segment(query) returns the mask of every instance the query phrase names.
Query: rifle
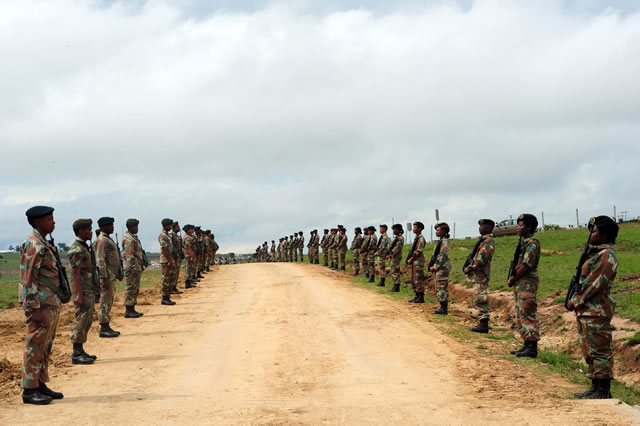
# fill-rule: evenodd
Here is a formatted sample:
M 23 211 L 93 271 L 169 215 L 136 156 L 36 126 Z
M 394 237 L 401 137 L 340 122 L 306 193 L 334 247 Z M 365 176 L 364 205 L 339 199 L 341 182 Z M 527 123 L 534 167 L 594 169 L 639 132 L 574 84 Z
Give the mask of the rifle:
M 477 242 L 472 251 L 467 258 L 463 266 L 463 273 L 465 269 L 473 263 L 473 259 L 474 259 L 476 255 L 480 245 L 483 241 L 483 237 L 481 236 L 480 236 Z
M 521 252 L 522 237 L 520 237 L 519 240 L 518 244 L 514 252 L 514 256 L 513 259 L 510 264 L 510 268 L 509 268 L 507 281 L 513 276 L 514 276 L 516 272 L 516 268 Z M 508 284 L 510 288 L 514 284 Z
M 581 286 L 580 279 L 582 268 L 588 257 L 590 247 L 589 242 L 594 228 L 593 223 L 595 222 L 595 218 L 591 218 L 589 224 L 589 236 L 585 244 L 574 275 L 572 276 L 566 296 L 564 305 L 567 310 L 571 311 L 574 309 L 569 309 L 568 304 L 572 297 L 577 294 L 582 290 Z
M 60 297 L 62 303 L 68 303 L 72 298 L 71 291 L 66 271 L 60 259 L 58 251 L 55 245 L 54 240 L 52 236 L 50 236 L 50 240 L 49 242 L 52 248 L 52 251 L 56 260 L 56 264 L 58 271 L 59 284 L 58 289 L 59 290 L 54 292 Z
M 408 264 L 409 259 L 413 258 L 415 254 L 415 252 L 419 238 L 419 235 L 416 235 L 411 249 L 407 256 L 406 261 L 404 261 Z M 412 282 L 413 280 L 413 276 L 414 272 L 413 267 L 413 262 L 412 265 Z
M 428 265 L 428 269 L 429 269 L 434 266 L 440 253 L 442 244 L 442 240 L 441 238 L 438 242 L 432 255 Z
M 91 259 L 92 269 L 92 278 L 96 294 L 99 299 L 100 289 L 100 281 L 99 272 L 96 261 L 95 254 L 91 245 L 85 243 L 89 251 Z
M 117 250 L 119 261 L 119 265 L 117 273 L 117 276 L 118 280 L 122 280 L 124 275 L 123 274 L 123 262 L 118 238 L 118 234 L 117 233 L 115 234 L 116 238 L 115 242 Z
M 386 255 L 387 257 L 391 256 L 393 249 L 397 243 L 399 239 L 395 237 Z

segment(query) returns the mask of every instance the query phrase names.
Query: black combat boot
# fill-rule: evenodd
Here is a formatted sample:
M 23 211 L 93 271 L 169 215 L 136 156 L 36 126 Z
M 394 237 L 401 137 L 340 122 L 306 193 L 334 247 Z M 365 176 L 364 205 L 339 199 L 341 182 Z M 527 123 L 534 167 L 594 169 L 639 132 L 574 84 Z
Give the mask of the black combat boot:
M 63 399 L 64 397 L 63 393 L 54 391 L 48 388 L 45 383 L 41 381 L 39 384 L 38 390 L 41 394 L 49 397 L 53 399 Z
M 523 351 L 526 347 L 526 341 L 524 341 L 523 344 L 522 348 L 521 348 L 517 350 L 512 350 L 509 352 L 513 355 L 515 355 Z
M 489 329 L 488 325 L 489 319 L 481 319 L 478 325 L 473 327 L 469 327 L 472 332 L 481 333 L 488 333 Z
M 72 364 L 93 364 L 95 360 L 91 357 L 85 352 L 81 343 L 74 343 L 73 346 L 72 360 Z
M 574 395 L 576 398 L 581 399 L 585 398 L 589 395 L 597 390 L 599 386 L 599 379 L 592 379 L 590 389 L 587 390 L 581 393 L 575 393 Z
M 368 282 L 370 283 L 374 283 L 375 281 L 375 275 L 373 274 L 372 273 L 369 277 L 369 278 Z
M 124 317 L 127 318 L 138 318 L 144 315 L 145 314 L 135 311 L 135 306 L 133 305 L 131 306 L 125 306 L 126 309 Z
M 367 279 L 369 279 L 369 273 L 365 273 L 366 280 Z
M 202 275 L 202 271 L 199 271 L 197 275 L 197 278 L 201 279 L 204 278 L 203 273 Z
M 537 345 L 538 341 L 525 341 L 525 345 L 522 351 L 516 354 L 517 357 L 525 357 L 536 358 L 538 354 Z
M 168 306 L 174 305 L 177 303 L 173 301 L 167 296 L 163 296 L 162 299 L 161 304 L 164 305 L 170 305 Z
M 193 288 L 192 281 L 190 280 L 186 280 L 185 283 L 185 288 Z
M 434 314 L 443 315 L 448 315 L 448 301 L 444 301 L 446 302 L 440 302 L 440 308 L 433 311 Z
M 355 270 L 353 275 L 356 276 L 360 275 L 359 274 L 359 270 L 357 269 Z
M 418 293 L 416 298 L 414 302 L 412 303 L 416 303 L 420 304 L 425 303 L 424 298 L 424 292 L 419 292 L 421 293 Z
M 418 297 L 418 293 L 416 292 L 414 292 L 415 295 L 413 299 L 409 300 L 408 303 L 415 303 L 415 301 Z
M 171 290 L 171 294 L 182 294 L 184 293 L 176 288 L 174 288 Z
M 48 404 L 54 399 L 49 396 L 44 395 L 37 389 L 24 389 L 22 395 L 22 399 L 24 404 L 44 405 Z
M 346 271 L 346 266 L 344 265 L 340 268 L 342 271 Z
M 597 379 L 597 385 L 596 389 L 592 392 L 581 398 L 583 399 L 611 399 L 612 397 L 610 390 L 611 384 L 611 379 Z
M 384 287 L 385 285 L 385 277 L 381 277 L 380 280 L 380 282 L 375 286 Z
M 387 291 L 392 292 L 400 292 L 400 285 L 398 284 L 394 284 L 392 288 L 389 290 Z
M 119 336 L 119 333 L 117 333 L 109 327 L 109 323 L 103 323 L 105 324 L 100 324 L 101 328 L 99 333 L 99 337 L 104 338 L 114 338 Z
M 319 260 L 316 260 L 315 263 L 317 266 L 319 264 Z

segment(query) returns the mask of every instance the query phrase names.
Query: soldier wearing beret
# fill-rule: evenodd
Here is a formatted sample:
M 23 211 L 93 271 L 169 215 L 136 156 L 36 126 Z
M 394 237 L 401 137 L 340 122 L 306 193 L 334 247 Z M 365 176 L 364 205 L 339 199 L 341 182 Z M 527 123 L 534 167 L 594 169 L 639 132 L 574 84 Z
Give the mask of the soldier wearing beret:
M 346 271 L 346 263 L 345 265 L 346 254 L 348 249 L 347 245 L 348 241 L 348 237 L 346 235 L 346 229 L 340 225 L 337 245 L 338 259 L 339 264 L 338 268 L 343 271 Z
M 219 245 L 218 244 L 215 240 L 215 234 L 211 233 L 212 247 L 212 253 L 211 264 L 214 265 L 215 263 L 216 254 L 219 249 Z
M 299 236 L 298 249 L 298 257 L 300 261 L 300 262 L 304 262 L 304 253 L 303 255 L 304 249 L 304 242 L 305 240 L 304 235 L 302 231 L 297 232 Z
M 582 354 L 588 366 L 588 377 L 593 381 L 590 389 L 575 396 L 584 399 L 606 399 L 611 398 L 610 388 L 613 377 L 613 350 L 611 321 L 615 308 L 615 300 L 612 293 L 612 287 L 618 270 L 618 261 L 614 247 L 618 235 L 619 227 L 613 219 L 607 216 L 597 216 L 590 221 L 590 227 L 589 248 L 586 259 L 582 266 L 579 279 L 580 289 L 571 299 L 568 303 L 568 308 L 575 311 Z
M 473 283 L 474 296 L 473 303 L 478 312 L 479 318 L 479 325 L 470 328 L 471 331 L 479 333 L 488 333 L 489 329 L 488 325 L 490 317 L 488 303 L 488 288 L 490 277 L 491 263 L 495 249 L 495 244 L 492 233 L 495 223 L 490 219 L 482 219 L 478 221 L 480 237 L 464 265 L 463 271 L 469 281 Z
M 284 262 L 288 262 L 289 260 L 288 256 L 289 246 L 289 240 L 288 236 L 284 236 L 283 238 L 282 251 L 282 261 Z
M 50 390 L 46 385 L 49 380 L 48 369 L 53 342 L 55 336 L 61 302 L 59 292 L 60 279 L 54 247 L 45 239 L 55 228 L 52 207 L 36 206 L 26 210 L 27 219 L 33 230 L 20 247 L 20 273 L 19 300 L 26 316 L 26 332 L 21 385 L 23 390 L 22 399 L 24 403 L 40 405 L 51 403 L 52 399 L 62 399 L 64 394 Z
M 144 252 L 137 235 L 139 228 L 139 222 L 136 218 L 131 218 L 126 221 L 127 231 L 123 237 L 122 242 L 122 249 L 123 267 L 126 286 L 125 307 L 125 318 L 140 318 L 144 313 L 137 312 L 135 308 L 140 287 L 141 274 L 146 266 Z
M 369 226 L 370 238 L 370 243 L 366 254 L 367 258 L 367 262 L 369 266 L 369 283 L 375 282 L 376 266 L 375 260 L 376 252 L 378 245 L 378 240 L 375 234 L 377 229 L 373 226 Z
M 380 235 L 374 255 L 378 257 L 378 274 L 380 278 L 380 282 L 376 285 L 384 288 L 386 277 L 386 261 L 387 253 L 389 249 L 390 245 L 390 240 L 387 234 L 388 227 L 385 223 L 379 226 Z
M 184 233 L 182 244 L 184 248 L 185 260 L 185 288 L 191 288 L 195 287 L 196 250 L 195 245 L 195 239 L 194 235 L 195 231 L 195 226 L 188 224 L 183 227 Z
M 101 285 L 100 303 L 98 313 L 98 317 L 101 328 L 99 336 L 105 338 L 112 338 L 120 336 L 120 332 L 114 330 L 110 327 L 111 311 L 114 299 L 115 287 L 115 280 L 119 281 L 123 279 L 120 269 L 120 260 L 116 244 L 110 236 L 114 231 L 114 218 L 110 217 L 103 217 L 98 220 L 98 224 L 101 232 L 96 242 L 95 252 L 97 265 L 100 273 Z
M 179 233 L 180 231 L 180 225 L 178 221 L 174 221 L 170 235 L 172 240 L 173 245 L 173 249 L 172 253 L 175 261 L 174 266 L 172 270 L 171 283 L 171 294 L 181 294 L 184 293 L 177 288 L 179 280 L 180 267 L 184 258 L 184 250 L 182 244 L 182 239 Z
M 401 272 L 400 267 L 402 259 L 402 253 L 405 242 L 403 235 L 404 231 L 401 224 L 394 224 L 392 227 L 394 238 L 388 251 L 387 257 L 389 257 L 391 262 L 391 277 L 393 281 L 393 287 L 388 291 L 393 292 L 400 292 L 401 276 Z
M 331 269 L 338 270 L 338 252 L 337 248 L 339 237 L 338 232 L 338 228 L 332 228 L 331 230 L 329 247 L 330 251 L 331 263 Z
M 352 252 L 352 257 L 354 272 L 353 276 L 358 276 L 360 272 L 360 250 L 363 242 L 362 231 L 360 227 L 356 227 L 354 230 L 354 238 L 350 247 L 350 249 Z
M 449 257 L 450 246 L 449 235 L 450 229 L 447 223 L 442 222 L 435 225 L 436 235 L 439 239 L 435 247 L 432 255 L 432 259 L 429 264 L 429 270 L 434 276 L 436 283 L 436 292 L 441 307 L 432 312 L 436 314 L 443 315 L 448 315 L 448 279 L 451 268 L 451 263 Z
M 322 249 L 323 258 L 323 262 L 324 266 L 329 266 L 328 242 L 329 240 L 329 231 L 328 229 L 324 229 L 324 234 L 321 240 L 320 245 Z
M 68 258 L 71 269 L 71 280 L 72 300 L 74 304 L 74 320 L 72 328 L 71 340 L 73 345 L 72 364 L 93 364 L 97 357 L 87 354 L 83 347 L 86 342 L 93 320 L 95 295 L 98 289 L 94 280 L 94 268 L 96 264 L 95 258 L 87 243 L 93 235 L 91 219 L 78 219 L 73 224 L 73 230 L 76 237 L 68 253 Z
M 422 222 L 416 221 L 413 225 L 413 231 L 415 235 L 413 245 L 411 251 L 411 255 L 407 260 L 407 264 L 411 265 L 414 271 L 412 283 L 415 295 L 414 299 L 409 300 L 409 303 L 424 303 L 425 281 L 425 276 L 424 272 L 425 260 L 423 251 L 426 245 L 426 242 L 422 233 L 424 226 Z
M 172 272 L 175 265 L 175 260 L 173 250 L 173 244 L 172 239 L 169 233 L 173 226 L 173 220 L 169 218 L 166 218 L 161 221 L 162 229 L 158 237 L 161 252 L 160 255 L 160 261 L 162 269 L 162 296 L 161 305 L 175 305 L 176 303 L 170 299 L 171 292 L 171 286 Z

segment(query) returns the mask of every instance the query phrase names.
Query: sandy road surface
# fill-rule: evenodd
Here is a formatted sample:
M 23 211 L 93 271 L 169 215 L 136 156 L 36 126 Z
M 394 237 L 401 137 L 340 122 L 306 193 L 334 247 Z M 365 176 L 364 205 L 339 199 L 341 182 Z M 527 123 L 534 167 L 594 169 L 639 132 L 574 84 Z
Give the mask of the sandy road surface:
M 147 306 L 142 320 L 119 320 L 120 339 L 94 339 L 89 348 L 101 358 L 94 366 L 71 366 L 72 373 L 58 375 L 53 386 L 65 393 L 65 399 L 44 407 L 24 406 L 16 399 L 0 404 L 0 424 L 44 422 L 59 424 L 220 424 L 237 423 L 322 424 L 515 424 L 629 424 L 639 421 L 634 409 L 614 401 L 586 402 L 547 397 L 551 389 L 562 389 L 562 384 L 514 371 L 513 364 L 479 359 L 472 347 L 441 334 L 436 327 L 405 305 L 356 286 L 318 266 L 286 264 L 250 264 L 219 267 L 200 284 L 199 288 L 174 307 Z M 530 386 L 534 391 L 513 392 Z

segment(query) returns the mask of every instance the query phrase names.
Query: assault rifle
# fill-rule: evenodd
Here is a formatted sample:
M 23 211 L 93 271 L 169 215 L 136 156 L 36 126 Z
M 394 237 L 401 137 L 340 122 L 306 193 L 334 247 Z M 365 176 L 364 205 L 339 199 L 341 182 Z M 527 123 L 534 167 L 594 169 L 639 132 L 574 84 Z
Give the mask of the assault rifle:
M 72 296 L 66 269 L 62 264 L 59 255 L 58 250 L 55 245 L 54 240 L 52 236 L 50 236 L 50 243 L 54 256 L 56 260 L 56 264 L 58 271 L 59 284 L 57 289 L 50 289 L 53 291 L 60 297 L 62 303 L 68 303 L 71 299 Z
M 480 236 L 477 242 L 472 251 L 467 258 L 463 266 L 463 271 L 473 263 L 473 259 L 474 259 L 476 255 L 480 245 L 483 241 L 484 240 L 482 236 Z
M 86 244 L 89 251 L 91 259 L 92 269 L 93 282 L 97 298 L 99 298 L 100 290 L 100 278 L 94 251 L 91 244 Z
M 389 249 L 386 254 L 387 257 L 391 256 L 393 249 L 397 243 L 397 242 L 399 239 L 395 237 Z
M 582 268 L 588 257 L 590 246 L 589 242 L 592 234 L 593 233 L 595 218 L 591 218 L 589 222 L 589 235 L 586 243 L 585 244 L 575 272 L 570 282 L 564 305 L 567 310 L 571 311 L 574 309 L 569 309 L 569 302 L 575 294 L 577 294 L 582 290 L 581 286 L 580 279 Z
M 407 256 L 406 261 L 407 265 L 409 260 L 409 259 L 413 258 L 415 254 L 415 252 L 419 238 L 419 235 L 416 235 L 411 249 Z M 413 268 L 413 262 L 412 265 L 412 274 L 414 273 Z M 413 282 L 413 277 L 412 280 Z
M 428 269 L 434 266 L 437 260 L 438 255 L 440 254 L 442 244 L 442 240 L 443 239 L 439 240 L 432 255 L 428 265 Z
M 510 264 L 510 268 L 509 268 L 507 281 L 513 276 L 515 275 L 517 265 L 521 252 L 522 237 L 520 237 L 519 240 L 518 244 L 514 252 L 514 256 L 513 259 Z M 508 284 L 509 288 L 513 286 L 513 284 Z
M 119 265 L 117 273 L 117 278 L 118 280 L 122 280 L 124 276 L 123 271 L 123 262 L 118 238 L 118 234 L 116 232 L 115 237 L 116 235 L 116 240 L 115 240 L 118 256 L 119 261 Z

